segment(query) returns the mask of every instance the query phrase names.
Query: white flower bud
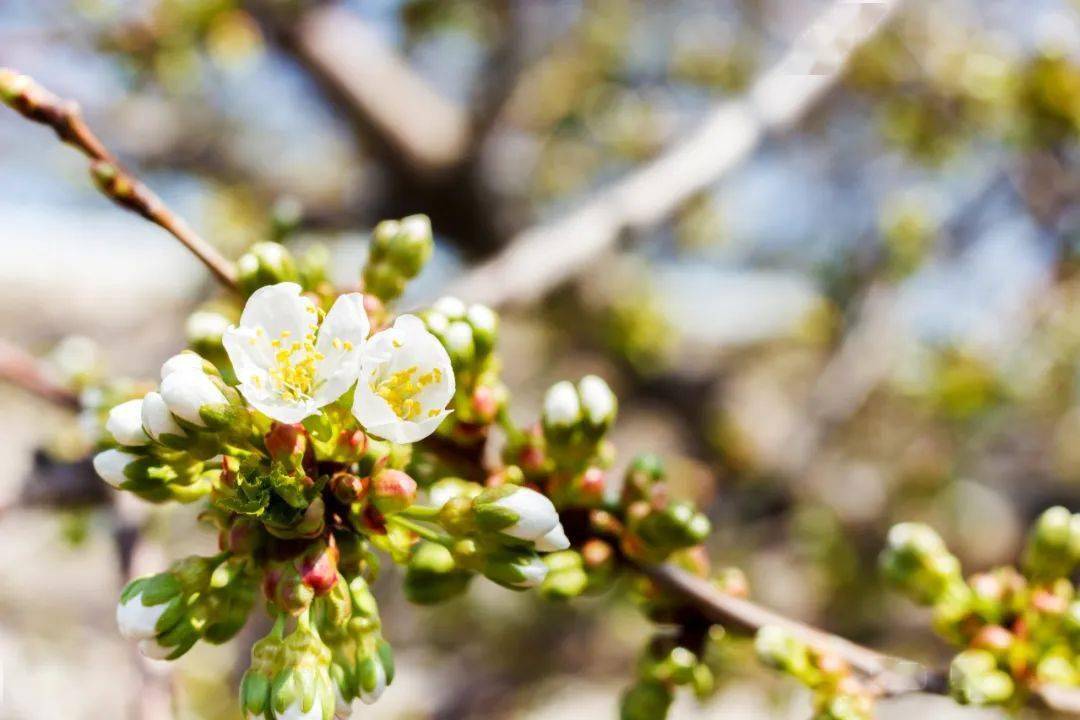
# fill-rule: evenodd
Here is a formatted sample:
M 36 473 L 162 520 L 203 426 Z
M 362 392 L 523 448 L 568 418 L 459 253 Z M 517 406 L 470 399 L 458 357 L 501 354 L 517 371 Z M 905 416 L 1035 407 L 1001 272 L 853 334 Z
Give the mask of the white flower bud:
M 578 422 L 581 416 L 581 405 L 577 390 L 570 381 L 561 381 L 552 386 L 547 392 L 544 399 L 543 412 L 545 423 L 554 427 L 568 427 Z
M 538 552 L 554 552 L 568 549 L 571 545 L 563 527 L 560 522 L 551 530 L 546 534 L 534 542 L 534 546 Z
M 157 392 L 150 392 L 143 398 L 141 410 L 141 419 L 142 425 L 147 434 L 155 440 L 159 440 L 163 434 L 169 434 L 183 436 L 184 432 L 171 413 L 162 396 Z
M 165 377 L 161 385 L 161 394 L 170 412 L 174 415 L 195 425 L 202 427 L 206 426 L 200 415 L 200 409 L 204 406 L 225 405 L 227 401 L 224 395 L 205 373 L 186 370 L 172 373 Z
M 198 311 L 191 314 L 188 318 L 185 325 L 185 333 L 189 343 L 203 343 L 212 344 L 220 341 L 225 331 L 232 324 L 230 320 L 220 313 L 209 311 Z
M 464 318 L 466 314 L 466 306 L 463 301 L 455 297 L 445 296 L 436 301 L 431 308 L 452 320 Z
M 549 569 L 547 565 L 538 557 L 532 557 L 527 564 L 517 566 L 525 579 L 516 586 L 526 588 L 536 587 L 541 584 L 547 576 Z
M 606 382 L 596 375 L 588 375 L 579 380 L 578 387 L 581 401 L 588 421 L 595 425 L 606 425 L 613 421 L 617 408 L 617 399 Z
M 495 312 L 485 305 L 479 304 L 473 304 L 468 309 L 466 318 L 476 331 L 491 334 L 497 330 L 498 318 Z
M 519 517 L 512 526 L 499 530 L 504 534 L 527 541 L 536 541 L 543 537 L 559 525 L 559 516 L 552 502 L 544 495 L 528 488 L 518 487 L 514 492 L 497 500 L 492 504 L 511 510 Z
M 182 352 L 171 357 L 162 364 L 160 375 L 162 380 L 173 373 L 181 371 L 192 371 L 203 372 L 205 360 L 198 354 L 191 352 Z
M 115 449 L 109 449 L 95 455 L 93 462 L 94 469 L 103 480 L 113 487 L 118 487 L 129 480 L 124 473 L 128 465 L 138 459 L 135 455 Z
M 156 636 L 156 624 L 168 607 L 168 603 L 149 606 L 144 605 L 141 592 L 132 597 L 126 602 L 118 604 L 116 610 L 116 620 L 121 635 L 127 640 L 147 640 Z
M 387 683 L 385 670 L 381 662 L 375 662 L 375 666 L 376 681 L 374 687 L 369 691 L 360 686 L 359 691 L 360 699 L 365 704 L 374 704 L 381 696 L 387 687 Z
M 142 425 L 142 399 L 134 399 L 118 404 L 110 410 L 106 424 L 106 429 L 116 440 L 119 444 L 127 446 L 139 446 L 147 444 L 150 439 L 144 431 Z
M 139 641 L 137 645 L 139 651 L 144 657 L 155 660 L 165 660 L 177 649 L 174 647 L 163 646 L 154 638 L 147 638 Z

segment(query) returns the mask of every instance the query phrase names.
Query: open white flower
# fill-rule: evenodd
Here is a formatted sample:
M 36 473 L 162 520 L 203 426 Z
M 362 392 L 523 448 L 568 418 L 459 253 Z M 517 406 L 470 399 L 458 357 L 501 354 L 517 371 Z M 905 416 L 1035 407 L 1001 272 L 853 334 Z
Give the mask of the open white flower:
M 423 322 L 410 314 L 398 318 L 392 327 L 376 334 L 369 341 L 361 362 L 360 378 L 355 395 L 353 413 L 369 434 L 398 443 L 414 443 L 432 434 L 449 412 L 446 408 L 455 391 L 455 379 L 448 354 L 436 337 L 427 331 Z
M 106 424 L 106 428 L 113 436 L 119 444 L 127 446 L 137 446 L 146 445 L 150 439 L 144 431 L 142 424 L 142 399 L 134 399 L 118 404 L 110 410 Z
M 250 404 L 269 417 L 284 423 L 299 422 L 340 397 L 356 380 L 365 343 L 370 328 L 361 293 L 341 295 L 319 324 L 320 312 L 310 298 L 303 296 L 299 285 L 287 282 L 260 288 L 248 299 L 238 326 L 231 326 L 224 334 L 223 343 L 240 383 L 239 390 Z
M 156 624 L 168 607 L 168 602 L 149 606 L 143 604 L 143 596 L 141 592 L 130 598 L 127 602 L 119 603 L 116 609 L 116 620 L 121 635 L 127 640 L 146 640 L 156 637 Z

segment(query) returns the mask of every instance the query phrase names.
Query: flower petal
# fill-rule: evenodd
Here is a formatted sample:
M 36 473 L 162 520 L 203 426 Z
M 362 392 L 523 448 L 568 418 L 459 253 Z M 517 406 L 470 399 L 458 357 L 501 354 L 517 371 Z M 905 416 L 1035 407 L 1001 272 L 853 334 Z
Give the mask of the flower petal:
M 323 358 L 317 365 L 315 398 L 323 405 L 333 402 L 348 390 L 358 377 L 361 359 L 370 329 L 370 323 L 363 305 L 363 294 L 351 293 L 339 297 L 325 317 L 318 333 L 316 348 Z
M 283 333 L 295 340 L 303 337 L 317 320 L 317 310 L 311 299 L 303 296 L 301 286 L 295 283 L 286 282 L 259 288 L 248 299 L 240 319 L 240 326 L 254 329 L 261 328 L 269 335 L 270 339 L 279 338 Z

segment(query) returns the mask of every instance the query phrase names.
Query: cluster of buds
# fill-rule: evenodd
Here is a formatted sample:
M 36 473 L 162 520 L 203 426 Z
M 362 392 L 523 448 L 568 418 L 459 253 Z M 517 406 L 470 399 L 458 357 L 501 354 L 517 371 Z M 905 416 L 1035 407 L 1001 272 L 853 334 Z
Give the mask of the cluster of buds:
M 433 253 L 433 236 L 430 222 L 426 215 L 412 215 L 399 220 L 385 220 L 376 225 L 372 232 L 367 263 L 363 270 L 363 279 L 366 290 L 384 302 L 395 300 L 403 293 L 408 282 L 418 274 Z
M 757 632 L 754 644 L 758 658 L 764 664 L 791 676 L 813 691 L 814 720 L 871 720 L 873 708 L 873 693 L 853 673 L 850 667 L 843 659 L 834 654 L 812 648 L 786 629 L 775 625 L 767 625 Z
M 662 462 L 655 455 L 641 455 L 631 463 L 624 482 L 621 500 L 625 529 L 621 536 L 623 552 L 629 557 L 655 562 L 665 559 L 674 552 L 699 545 L 710 534 L 711 526 L 707 517 L 697 511 L 692 502 L 670 498 Z
M 675 690 L 680 687 L 689 687 L 698 699 L 705 699 L 713 693 L 716 687 L 715 658 L 717 646 L 725 640 L 724 631 L 718 626 L 714 626 L 703 637 L 694 639 L 695 650 L 678 638 L 665 635 L 654 637 L 647 645 L 638 661 L 635 681 L 623 695 L 620 707 L 620 717 L 624 720 L 654 720 L 665 717 L 674 699 Z
M 140 652 L 153 659 L 175 659 L 183 655 L 200 639 L 219 644 L 231 639 L 243 626 L 253 605 L 256 591 L 256 579 L 245 559 L 223 555 L 213 558 L 191 557 L 176 563 L 167 572 L 134 580 L 123 591 L 115 614 L 119 630 L 126 639 L 137 641 Z
M 952 661 L 949 678 L 952 695 L 964 704 L 1017 706 L 1023 703 L 1040 684 L 1080 688 L 1080 599 L 1070 578 L 1080 561 L 1080 517 L 1059 506 L 1044 511 L 1031 530 L 1020 568 L 1004 567 L 962 578 L 959 561 L 950 554 L 941 538 L 927 526 L 907 522 L 891 529 L 881 564 L 887 578 L 916 602 L 933 607 L 936 631 L 963 649 Z
M 507 401 L 507 391 L 499 379 L 500 363 L 494 351 L 498 333 L 498 318 L 494 311 L 482 304 L 467 304 L 455 297 L 442 297 L 420 315 L 429 331 L 440 339 L 450 356 L 458 382 L 457 392 L 453 401 L 455 423 L 446 425 L 444 434 L 464 444 L 483 440 L 483 429 L 495 421 Z

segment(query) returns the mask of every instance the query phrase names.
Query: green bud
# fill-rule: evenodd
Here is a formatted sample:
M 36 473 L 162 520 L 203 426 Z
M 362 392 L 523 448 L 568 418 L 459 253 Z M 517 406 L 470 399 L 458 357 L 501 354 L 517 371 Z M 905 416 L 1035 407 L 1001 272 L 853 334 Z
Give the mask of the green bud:
M 584 569 L 582 556 L 573 549 L 545 554 L 542 559 L 548 568 L 548 573 L 541 584 L 539 590 L 542 597 L 549 600 L 569 600 L 582 594 L 587 588 L 589 584 L 589 578 Z
M 1047 510 L 1041 515 L 1030 533 L 1023 561 L 1024 572 L 1030 578 L 1037 581 L 1043 581 L 1070 575 L 1080 559 L 1080 515 L 1074 515 L 1065 508 L 1058 505 Z
M 469 306 L 465 317 L 471 327 L 477 357 L 485 357 L 493 350 L 497 340 L 498 324 L 498 315 L 487 306 L 479 304 Z
M 785 672 L 802 681 L 806 682 L 816 674 L 808 648 L 788 631 L 778 626 L 764 626 L 756 633 L 754 646 L 758 657 L 763 664 Z
M 888 544 L 880 559 L 880 566 L 886 579 L 919 603 L 930 605 L 943 598 L 951 586 L 962 583 L 960 562 L 949 553 L 942 538 L 928 526 L 918 523 L 901 523 L 893 527 L 888 534 Z
M 470 573 L 459 570 L 450 551 L 441 544 L 430 542 L 420 542 L 415 548 L 406 569 L 404 588 L 406 598 L 415 604 L 430 605 L 445 601 L 464 593 L 472 577 Z
M 548 568 L 538 554 L 532 551 L 506 547 L 494 551 L 487 555 L 483 570 L 485 577 L 502 586 L 516 590 L 524 590 L 541 584 L 548 573 Z
M 631 527 L 647 545 L 655 549 L 668 552 L 681 548 L 690 547 L 701 543 L 710 534 L 711 526 L 706 516 L 696 511 L 692 503 L 685 501 L 672 501 L 660 510 L 653 510 Z
M 389 302 L 399 297 L 405 290 L 407 279 L 393 266 L 387 262 L 368 262 L 363 271 L 364 291 L 375 296 L 384 302 Z
M 400 221 L 397 234 L 390 242 L 386 254 L 386 259 L 406 278 L 411 279 L 418 275 L 431 256 L 434 245 L 431 223 L 427 215 L 418 215 L 407 216 Z
M 954 698 L 962 704 L 981 705 L 1003 704 L 1011 698 L 1015 689 L 1012 678 L 1006 673 L 998 669 L 996 660 L 990 652 L 982 650 L 966 650 L 955 657 L 950 665 L 949 676 L 950 690 Z
M 623 696 L 620 708 L 620 720 L 664 720 L 667 716 L 673 700 L 673 694 L 667 685 L 660 682 L 649 680 L 642 680 L 631 686 Z
M 283 282 L 295 282 L 299 277 L 295 263 L 290 253 L 283 245 L 273 242 L 261 242 L 255 244 L 237 260 L 238 283 L 242 291 L 247 295 L 262 287 Z

